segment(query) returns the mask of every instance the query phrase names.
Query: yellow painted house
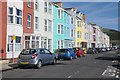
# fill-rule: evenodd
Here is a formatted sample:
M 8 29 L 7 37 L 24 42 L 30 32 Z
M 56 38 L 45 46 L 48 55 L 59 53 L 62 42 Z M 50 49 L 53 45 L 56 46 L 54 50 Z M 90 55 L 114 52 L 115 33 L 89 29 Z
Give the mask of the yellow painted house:
M 87 37 L 88 39 L 87 35 L 88 37 L 88 32 L 87 27 L 85 22 L 86 18 L 85 20 L 85 15 L 80 13 L 81 12 L 77 12 L 76 21 L 76 47 L 80 47 L 87 48 L 87 44 L 88 40 Z

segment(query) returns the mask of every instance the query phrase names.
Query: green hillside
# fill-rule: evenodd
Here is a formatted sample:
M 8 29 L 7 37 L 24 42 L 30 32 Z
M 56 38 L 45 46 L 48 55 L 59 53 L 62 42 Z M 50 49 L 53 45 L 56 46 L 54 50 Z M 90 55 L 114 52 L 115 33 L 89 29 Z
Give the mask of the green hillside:
M 104 33 L 108 33 L 106 34 L 110 36 L 110 40 L 120 40 L 120 31 L 114 30 L 113 29 L 101 28 L 101 29 Z

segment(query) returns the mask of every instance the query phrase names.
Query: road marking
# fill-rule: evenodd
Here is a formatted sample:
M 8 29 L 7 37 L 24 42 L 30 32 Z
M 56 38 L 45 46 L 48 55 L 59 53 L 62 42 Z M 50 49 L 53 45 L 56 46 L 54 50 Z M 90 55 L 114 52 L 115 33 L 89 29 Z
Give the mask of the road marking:
M 119 75 L 116 75 L 116 78 L 119 78 Z
M 104 76 L 115 76 L 115 71 L 116 73 L 117 68 L 111 67 L 113 66 L 108 66 L 106 70 L 101 74 Z
M 69 76 L 67 77 L 69 78 L 73 77 L 71 76 L 73 75 Z
M 104 76 L 107 71 L 106 69 L 102 74 Z

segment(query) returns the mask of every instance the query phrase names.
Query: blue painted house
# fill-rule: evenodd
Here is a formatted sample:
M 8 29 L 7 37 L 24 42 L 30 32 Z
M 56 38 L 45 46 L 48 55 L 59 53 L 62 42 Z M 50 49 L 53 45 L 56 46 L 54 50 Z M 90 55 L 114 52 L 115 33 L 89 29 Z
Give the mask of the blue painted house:
M 75 36 L 74 38 L 75 32 L 74 34 L 75 27 L 71 26 L 70 21 L 71 23 L 71 15 L 64 9 L 63 9 L 61 5 L 58 4 L 60 3 L 54 3 L 53 6 L 53 20 L 54 18 L 53 23 L 53 50 L 57 49 L 60 48 L 58 49 L 72 47 L 74 42 L 75 42 Z M 72 33 L 71 32 L 72 30 Z M 72 38 L 71 36 L 72 35 Z

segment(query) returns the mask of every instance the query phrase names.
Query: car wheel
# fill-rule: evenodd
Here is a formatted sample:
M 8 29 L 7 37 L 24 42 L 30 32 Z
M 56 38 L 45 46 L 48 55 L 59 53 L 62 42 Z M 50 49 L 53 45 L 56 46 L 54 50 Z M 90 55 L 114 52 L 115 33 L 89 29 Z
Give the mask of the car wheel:
M 70 56 L 70 60 L 72 60 L 72 56 Z
M 75 59 L 77 59 L 77 56 L 75 56 Z
M 57 59 L 54 59 L 52 63 L 52 65 L 55 65 L 57 63 Z
M 22 69 L 23 69 L 23 66 L 22 65 L 18 65 L 19 68 Z
M 37 68 L 40 69 L 42 66 L 42 62 L 40 60 L 37 64 Z

